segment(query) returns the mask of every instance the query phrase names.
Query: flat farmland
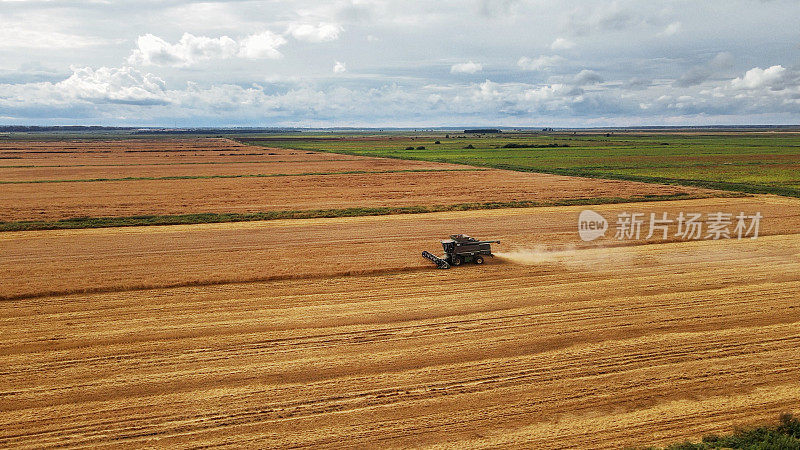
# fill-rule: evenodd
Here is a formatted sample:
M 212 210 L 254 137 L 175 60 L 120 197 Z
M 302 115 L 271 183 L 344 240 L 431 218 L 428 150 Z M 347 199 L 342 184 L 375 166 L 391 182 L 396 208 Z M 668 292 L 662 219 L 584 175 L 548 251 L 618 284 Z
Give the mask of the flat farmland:
M 436 136 L 329 137 L 321 150 L 290 147 L 319 144 L 305 139 L 253 140 L 253 146 L 222 138 L 38 140 L 0 141 L 0 222 L 119 217 L 355 210 L 354 216 L 285 219 L 162 226 L 116 226 L 0 232 L 0 447 L 267 447 L 612 448 L 669 444 L 773 420 L 782 411 L 798 411 L 800 355 L 800 199 L 770 195 L 745 195 L 701 188 L 531 172 L 608 164 L 617 175 L 627 167 L 653 177 L 660 170 L 677 171 L 696 181 L 712 181 L 703 165 L 723 165 L 726 155 L 735 157 L 726 173 L 738 184 L 751 172 L 764 187 L 787 189 L 793 186 L 793 136 L 782 151 L 756 135 L 728 154 L 697 136 L 630 136 L 604 141 L 602 135 L 576 136 L 569 147 L 501 149 L 497 140 L 473 137 L 430 144 Z M 661 214 L 699 213 L 707 231 L 712 213 L 762 215 L 758 238 L 686 241 L 672 233 L 666 238 L 614 239 L 616 218 L 622 213 Z M 467 265 L 442 272 L 420 255 L 422 249 L 441 254 L 439 240 L 455 232 L 502 241 L 484 266 Z M 582 242 L 576 230 L 579 213 L 589 207 L 610 221 L 605 238 Z M 432 213 L 373 215 L 366 208 L 432 207 L 452 205 Z M 373 157 L 403 144 L 428 147 L 427 151 Z M 520 144 L 547 145 L 548 136 L 518 136 Z M 526 160 L 520 172 L 491 166 Z M 688 141 L 707 145 L 687 155 Z M 477 143 L 474 154 L 460 148 L 469 142 Z
M 89 217 L 119 217 L 205 213 L 249 213 L 279 211 L 462 204 L 472 202 L 552 201 L 556 200 L 643 196 L 667 196 L 681 194 L 701 197 L 719 195 L 716 191 L 678 186 L 664 186 L 616 180 L 601 181 L 554 175 L 480 169 L 456 164 L 376 158 L 246 146 L 224 139 L 187 139 L 158 141 L 143 140 L 5 143 L 2 151 L 12 162 L 0 168 L 0 191 L 4 200 L 0 206 L 0 222 L 40 220 L 47 221 Z
M 800 324 L 800 202 L 778 196 L 593 206 L 607 218 L 622 212 L 762 212 L 762 236 L 755 240 L 577 243 L 575 225 L 580 207 L 564 207 L 450 212 L 414 215 L 146 227 L 1 233 L 4 306 L 0 318 L 0 445 L 24 447 L 59 446 L 287 446 L 346 447 L 371 445 L 461 447 L 612 448 L 667 444 L 766 420 L 798 405 Z M 437 240 L 455 230 L 502 241 L 495 251 L 533 253 L 529 262 L 496 257 L 483 267 L 469 265 L 441 272 L 419 256 L 421 249 L 437 250 Z

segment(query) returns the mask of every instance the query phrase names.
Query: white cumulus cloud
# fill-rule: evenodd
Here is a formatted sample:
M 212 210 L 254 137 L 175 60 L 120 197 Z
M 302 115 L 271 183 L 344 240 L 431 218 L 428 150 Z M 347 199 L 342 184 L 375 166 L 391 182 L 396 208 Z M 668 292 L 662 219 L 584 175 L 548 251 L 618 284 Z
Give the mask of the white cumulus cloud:
M 470 62 L 456 64 L 452 66 L 450 72 L 453 73 L 460 73 L 473 74 L 482 71 L 483 67 L 482 64 L 473 62 L 474 61 L 468 61 Z
M 584 69 L 579 72 L 573 79 L 573 84 L 580 86 L 592 84 L 602 83 L 603 81 L 602 77 L 595 71 L 591 70 Z
M 215 59 L 227 59 L 237 56 L 250 59 L 269 58 L 274 60 L 283 56 L 277 49 L 286 43 L 285 38 L 270 31 L 266 31 L 245 37 L 239 42 L 227 36 L 213 38 L 185 33 L 177 43 L 172 44 L 161 38 L 151 34 L 142 35 L 137 40 L 137 46 L 128 59 L 128 63 L 132 65 L 148 65 L 182 67 L 190 66 L 206 60 Z
M 560 38 L 555 39 L 549 47 L 553 50 L 564 50 L 573 48 L 575 45 L 574 43 L 564 38 L 558 37 Z
M 340 34 L 344 30 L 339 24 L 321 22 L 317 24 L 306 24 L 296 23 L 290 25 L 287 32 L 296 39 L 302 41 L 317 43 L 332 41 L 338 39 Z
M 216 58 L 224 59 L 234 56 L 239 50 L 238 44 L 232 39 L 226 36 L 215 38 L 200 36 L 195 36 L 189 33 L 184 33 L 180 40 L 173 45 L 163 39 L 151 34 L 140 36 L 137 40 L 137 47 L 127 61 L 131 64 L 169 66 L 175 66 L 179 67 L 192 65 L 200 61 Z
M 240 42 L 239 56 L 250 59 L 268 58 L 273 59 L 277 59 L 283 56 L 277 49 L 288 42 L 284 37 L 267 30 L 260 33 L 251 35 L 247 37 Z
M 672 36 L 678 34 L 682 27 L 682 26 L 681 22 L 677 21 L 673 22 L 666 26 L 664 30 L 660 33 L 661 36 L 665 36 L 667 37 Z
M 88 67 L 72 67 L 73 74 L 68 78 L 54 85 L 56 91 L 64 95 L 77 99 L 100 103 L 113 103 L 137 105 L 152 105 L 169 103 L 166 96 L 164 81 L 155 75 L 141 72 L 129 66 L 118 68 L 101 67 L 96 69 Z
M 346 72 L 346 67 L 345 63 L 340 62 L 336 61 L 333 68 L 333 72 L 336 73 L 342 73 Z
M 563 57 L 556 55 L 551 56 L 543 55 L 536 58 L 522 57 L 517 61 L 517 65 L 524 70 L 535 71 L 545 70 L 558 65 L 565 61 Z
M 748 70 L 743 77 L 738 77 L 731 81 L 731 86 L 736 89 L 757 89 L 766 87 L 775 90 L 781 90 L 785 88 L 788 82 L 792 82 L 792 78 L 797 78 L 781 65 L 775 65 L 765 69 L 758 67 Z

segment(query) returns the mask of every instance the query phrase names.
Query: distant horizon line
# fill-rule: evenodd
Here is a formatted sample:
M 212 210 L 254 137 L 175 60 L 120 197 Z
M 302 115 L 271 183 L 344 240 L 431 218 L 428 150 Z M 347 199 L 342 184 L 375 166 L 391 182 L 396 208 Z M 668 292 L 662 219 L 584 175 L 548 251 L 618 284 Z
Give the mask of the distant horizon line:
M 601 130 L 669 130 L 692 129 L 696 130 L 711 129 L 800 129 L 800 124 L 772 124 L 732 125 L 719 124 L 715 125 L 653 125 L 619 126 L 576 127 L 540 126 L 472 126 L 468 125 L 460 126 L 389 127 L 373 126 L 294 127 L 290 126 L 185 126 L 181 127 L 171 126 L 117 126 L 95 125 L 0 125 L 0 132 L 72 130 L 106 130 L 180 132 L 205 131 L 246 131 L 250 132 L 267 131 L 271 132 L 280 131 L 335 131 L 344 130 L 357 131 L 361 130 L 372 131 L 436 131 L 481 130 L 495 130 L 556 131 Z

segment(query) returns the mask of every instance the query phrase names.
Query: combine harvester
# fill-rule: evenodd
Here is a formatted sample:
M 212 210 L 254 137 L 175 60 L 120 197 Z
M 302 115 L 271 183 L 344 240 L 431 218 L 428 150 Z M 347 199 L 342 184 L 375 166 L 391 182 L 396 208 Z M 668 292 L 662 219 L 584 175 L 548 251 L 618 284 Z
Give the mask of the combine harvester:
M 434 262 L 439 269 L 448 269 L 452 266 L 458 266 L 464 263 L 472 262 L 476 264 L 483 264 L 484 260 L 483 255 L 493 256 L 491 252 L 491 243 L 500 243 L 500 241 L 480 241 L 463 234 L 457 235 L 450 235 L 451 239 L 441 241 L 445 254 L 443 257 L 439 257 L 427 251 L 422 251 L 422 256 Z

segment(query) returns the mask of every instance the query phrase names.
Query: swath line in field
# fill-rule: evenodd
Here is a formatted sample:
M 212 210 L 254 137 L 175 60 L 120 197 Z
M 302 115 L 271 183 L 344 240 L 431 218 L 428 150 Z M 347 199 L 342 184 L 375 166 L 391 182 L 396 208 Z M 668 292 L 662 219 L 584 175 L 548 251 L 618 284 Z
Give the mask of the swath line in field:
M 82 294 L 99 294 L 121 292 L 133 292 L 157 289 L 165 289 L 185 287 L 212 286 L 234 284 L 245 284 L 292 280 L 302 280 L 323 278 L 384 275 L 423 271 L 429 271 L 432 267 L 424 266 L 416 267 L 396 267 L 375 269 L 353 270 L 348 271 L 316 274 L 291 274 L 275 275 L 237 279 L 197 280 L 172 283 L 162 283 L 144 284 L 132 286 L 116 286 L 93 288 L 83 288 L 71 290 L 44 291 L 10 295 L 0 295 L 0 301 L 9 301 Z

